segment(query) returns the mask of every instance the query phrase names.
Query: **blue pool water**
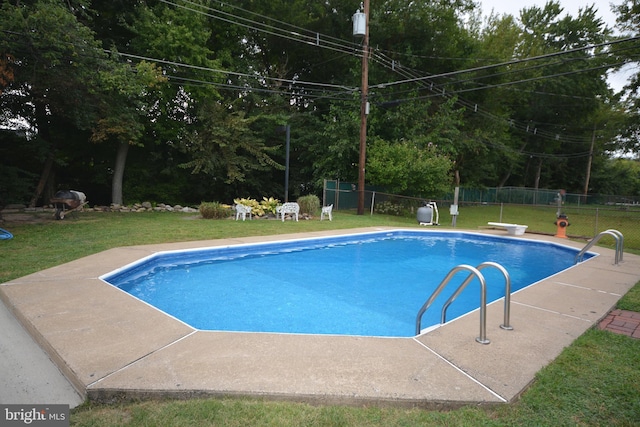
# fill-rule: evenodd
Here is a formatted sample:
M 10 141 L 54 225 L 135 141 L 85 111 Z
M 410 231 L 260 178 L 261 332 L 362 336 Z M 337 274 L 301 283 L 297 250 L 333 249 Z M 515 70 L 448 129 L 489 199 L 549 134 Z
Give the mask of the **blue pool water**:
M 414 336 L 416 313 L 452 268 L 460 264 L 475 266 L 487 261 L 497 262 L 508 270 L 515 291 L 572 266 L 577 250 L 549 243 L 468 233 L 400 230 L 325 238 L 160 253 L 102 277 L 106 281 L 198 329 L 209 330 L 405 337 Z M 479 281 L 475 279 L 447 310 L 447 321 L 478 308 L 480 291 Z M 460 271 L 421 319 L 423 328 L 439 323 L 442 305 L 469 273 Z M 504 297 L 505 278 L 496 268 L 481 270 L 487 281 L 487 302 Z M 503 319 L 488 319 L 499 325 Z

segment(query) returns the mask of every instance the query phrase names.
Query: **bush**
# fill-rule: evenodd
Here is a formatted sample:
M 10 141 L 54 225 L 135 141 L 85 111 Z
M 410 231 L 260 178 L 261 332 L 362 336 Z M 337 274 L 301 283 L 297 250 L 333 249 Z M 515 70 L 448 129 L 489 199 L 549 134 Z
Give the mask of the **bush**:
M 202 202 L 199 207 L 199 212 L 201 216 L 205 219 L 223 219 L 228 217 L 232 214 L 231 207 L 227 205 L 222 204 L 218 202 Z
M 270 213 L 274 215 L 276 214 L 276 209 L 280 202 L 279 200 L 272 197 L 269 198 L 263 197 L 263 199 L 260 203 L 260 204 L 262 208 L 265 213 Z
M 238 198 L 234 199 L 234 203 L 244 205 L 252 208 L 251 212 L 253 216 L 258 217 L 264 216 L 265 213 L 264 206 L 260 204 L 257 200 L 249 198 Z
M 320 209 L 320 201 L 318 197 L 314 195 L 307 195 L 305 196 L 301 196 L 297 201 L 300 207 L 300 213 L 302 214 L 315 215 Z
M 383 201 L 385 202 L 376 203 L 374 208 L 376 213 L 383 214 L 399 216 L 402 216 L 404 211 L 403 207 L 401 205 L 393 203 L 389 201 Z

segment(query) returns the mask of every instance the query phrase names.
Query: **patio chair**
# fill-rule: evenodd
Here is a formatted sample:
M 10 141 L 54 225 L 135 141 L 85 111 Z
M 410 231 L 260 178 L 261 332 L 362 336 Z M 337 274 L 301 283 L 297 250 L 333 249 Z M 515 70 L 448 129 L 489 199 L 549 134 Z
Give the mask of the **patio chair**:
M 300 208 L 299 204 L 294 202 L 287 202 L 282 205 L 277 207 L 276 210 L 277 213 L 281 218 L 284 223 L 286 213 L 295 216 L 295 221 L 298 221 Z
M 332 212 L 333 204 L 332 204 L 328 206 L 323 206 L 321 212 L 321 216 L 320 220 L 322 221 L 323 220 L 325 215 L 327 215 L 330 221 L 332 221 Z
M 237 204 L 236 206 L 235 204 L 236 216 L 236 222 L 241 216 L 243 221 L 245 221 L 247 214 L 249 215 L 249 219 L 252 219 L 252 213 L 251 215 L 252 208 L 248 206 Z

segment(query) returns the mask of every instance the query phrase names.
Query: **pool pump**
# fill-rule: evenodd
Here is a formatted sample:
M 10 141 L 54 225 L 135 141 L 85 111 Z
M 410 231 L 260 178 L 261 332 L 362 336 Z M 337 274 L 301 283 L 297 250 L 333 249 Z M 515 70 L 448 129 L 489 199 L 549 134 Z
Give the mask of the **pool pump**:
M 420 225 L 439 225 L 439 215 L 437 205 L 433 200 L 429 202 L 425 202 L 424 206 L 418 208 L 417 213 L 417 220 Z

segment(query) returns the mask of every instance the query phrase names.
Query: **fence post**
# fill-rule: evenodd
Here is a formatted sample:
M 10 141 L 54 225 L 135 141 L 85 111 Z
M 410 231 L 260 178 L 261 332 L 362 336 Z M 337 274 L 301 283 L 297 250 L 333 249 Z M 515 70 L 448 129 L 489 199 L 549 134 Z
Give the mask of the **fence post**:
M 374 209 L 375 195 L 375 191 L 373 191 L 372 194 L 371 204 L 370 213 L 371 217 L 373 214 Z
M 323 179 L 323 184 L 322 201 L 322 206 L 326 206 L 326 199 L 327 183 L 327 179 Z
M 599 212 L 599 208 L 596 208 L 595 226 L 594 235 L 595 236 L 599 235 L 598 234 L 598 222 Z
M 454 199 L 453 204 L 450 208 L 450 213 L 452 217 L 452 225 L 455 229 L 457 221 L 457 217 L 459 213 L 458 207 L 459 201 L 459 190 L 460 190 L 459 186 L 456 186 L 454 192 Z M 463 195 L 463 199 L 464 201 L 464 197 Z

